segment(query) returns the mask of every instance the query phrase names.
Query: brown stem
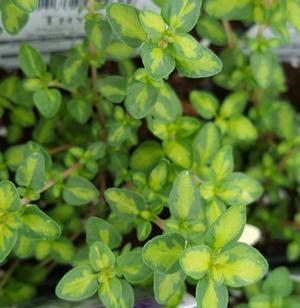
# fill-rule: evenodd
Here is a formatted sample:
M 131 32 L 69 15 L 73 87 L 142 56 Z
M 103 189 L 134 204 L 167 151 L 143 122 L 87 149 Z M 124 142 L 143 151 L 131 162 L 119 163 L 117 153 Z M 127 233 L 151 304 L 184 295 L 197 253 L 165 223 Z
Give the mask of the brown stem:
M 103 171 L 99 176 L 99 192 L 100 190 L 99 197 L 100 201 L 103 202 L 105 201 L 104 194 L 106 187 L 106 182 L 105 178 L 106 180 L 105 174 Z
M 162 230 L 164 231 L 165 229 L 164 221 L 160 218 L 158 217 L 152 222 L 155 224 Z
M 60 152 L 62 152 L 70 148 L 70 145 L 68 144 L 63 144 L 63 145 L 56 147 L 52 148 L 51 147 L 48 151 L 50 155 L 52 155 L 56 154 Z
M 231 25 L 229 21 L 225 20 L 222 21 L 223 25 L 227 38 L 228 49 L 229 48 L 235 47 L 234 46 L 234 37 Z
M 102 130 L 101 133 L 101 139 L 105 141 L 107 137 L 106 135 L 105 126 L 105 119 L 104 115 L 100 109 L 98 104 L 99 98 L 99 93 L 97 87 L 97 83 L 98 75 L 97 68 L 91 65 L 91 74 L 93 90 L 93 101 L 98 113 L 99 122 L 100 122 Z M 101 173 L 99 178 L 100 198 L 103 202 L 104 198 L 104 192 L 106 188 L 106 181 L 105 174 Z M 87 7 L 90 15 L 94 15 L 95 13 L 95 0 L 88 0 Z M 91 58 L 94 59 L 97 57 L 97 51 L 94 45 L 90 42 L 89 45 L 89 53 Z
M 78 170 L 81 166 L 81 162 L 77 162 L 69 168 L 65 170 L 62 174 L 62 179 L 64 179 L 71 175 L 74 171 Z M 51 180 L 47 181 L 44 187 L 37 192 L 40 194 L 49 189 L 57 183 L 57 180 L 55 179 L 49 179 Z M 21 199 L 21 203 L 24 205 L 30 203 L 30 199 L 26 198 L 28 197 L 24 197 Z
M 286 165 L 286 164 L 289 159 L 293 154 L 295 150 L 296 149 L 291 148 L 293 149 L 290 149 L 279 163 L 277 166 L 277 170 L 279 171 L 283 171 L 285 169 Z

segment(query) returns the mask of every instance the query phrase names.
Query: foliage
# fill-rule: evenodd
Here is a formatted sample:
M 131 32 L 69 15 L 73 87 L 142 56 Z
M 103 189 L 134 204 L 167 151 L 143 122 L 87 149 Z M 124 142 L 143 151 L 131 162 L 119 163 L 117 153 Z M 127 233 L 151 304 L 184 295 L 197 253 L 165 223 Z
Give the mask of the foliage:
M 293 292 L 294 286 L 290 273 L 286 267 L 278 267 L 271 271 L 265 280 L 245 288 L 245 292 L 247 296 L 248 300 L 248 304 L 241 304 L 236 306 L 236 308 L 252 308 L 261 306 L 270 307 L 282 306 L 294 308 L 299 307 L 299 303 L 300 297 Z
M 300 4 L 298 0 L 279 1 L 275 0 L 166 0 L 154 1 L 161 7 L 156 12 L 117 2 L 106 4 L 102 1 L 88 0 L 84 19 L 85 39 L 65 54 L 52 54 L 48 63 L 37 49 L 26 43 L 19 44 L 19 62 L 24 78 L 17 74 L 6 77 L 0 82 L 0 116 L 6 131 L 1 148 L 0 165 L 0 260 L 5 272 L 0 278 L 0 306 L 22 303 L 35 296 L 38 288 L 59 264 L 71 267 L 56 285 L 56 295 L 63 300 L 80 301 L 98 294 L 100 301 L 107 307 L 134 307 L 134 288 L 147 287 L 153 290 L 156 302 L 167 307 L 177 307 L 188 286 L 194 286 L 198 307 L 227 308 L 230 290 L 258 283 L 268 271 L 268 263 L 258 250 L 238 241 L 245 227 L 247 211 L 252 223 L 262 227 L 270 238 L 284 240 L 288 244 L 287 255 L 292 262 L 300 257 L 299 216 L 299 202 L 294 204 L 299 189 L 300 175 L 300 158 L 299 117 L 292 104 L 281 97 L 286 90 L 283 68 L 277 58 L 276 49 L 289 40 L 288 24 L 299 30 Z M 291 303 L 291 288 L 287 270 L 280 268 L 271 273 L 253 295 L 249 296 L 249 307 Z M 39 5 L 37 0 L 6 0 L 1 2 L 0 9 L 4 30 L 11 34 L 17 33 L 26 24 L 29 14 Z M 256 24 L 257 36 L 250 38 L 245 29 Z M 187 79 L 192 84 L 188 95 L 181 93 Z M 200 37 L 211 43 L 210 48 L 198 41 Z M 268 27 L 275 34 L 270 38 L 264 34 Z M 180 88 L 171 85 L 180 80 Z M 295 214 L 294 222 L 288 215 Z

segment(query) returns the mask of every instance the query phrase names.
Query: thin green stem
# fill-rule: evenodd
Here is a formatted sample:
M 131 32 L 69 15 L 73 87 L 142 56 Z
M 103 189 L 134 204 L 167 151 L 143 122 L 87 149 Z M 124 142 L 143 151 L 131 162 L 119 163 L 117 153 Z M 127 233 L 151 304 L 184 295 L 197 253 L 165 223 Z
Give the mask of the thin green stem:
M 75 89 L 67 87 L 63 84 L 57 81 L 53 81 L 48 84 L 48 87 L 53 87 L 61 89 L 69 92 L 73 94 L 78 94 L 78 91 Z
M 226 20 L 224 20 L 222 21 L 225 32 L 226 33 L 227 41 L 228 48 L 233 48 L 234 46 L 234 34 L 232 30 L 232 28 L 230 22 Z
M 74 171 L 78 170 L 82 166 L 80 162 L 76 162 L 76 163 L 67 169 L 62 173 L 61 177 L 63 180 L 71 175 Z M 57 182 L 57 180 L 55 179 L 49 179 L 51 180 L 47 181 L 43 188 L 38 191 L 39 195 L 40 194 L 54 186 Z M 30 203 L 31 200 L 26 197 L 24 197 L 21 199 L 21 203 L 24 205 Z

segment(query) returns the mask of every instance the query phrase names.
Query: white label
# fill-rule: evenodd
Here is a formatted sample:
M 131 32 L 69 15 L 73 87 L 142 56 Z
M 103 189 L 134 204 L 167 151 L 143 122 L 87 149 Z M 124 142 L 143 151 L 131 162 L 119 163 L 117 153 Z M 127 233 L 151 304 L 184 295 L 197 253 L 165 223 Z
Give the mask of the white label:
M 290 27 L 288 29 L 290 37 L 290 42 L 286 43 L 287 44 L 283 45 L 276 49 L 276 52 L 281 62 L 289 63 L 295 68 L 299 68 L 300 66 L 300 34 L 294 28 Z M 251 27 L 248 32 L 248 37 L 253 38 L 255 38 L 256 35 L 258 30 L 258 25 Z M 276 37 L 276 36 L 269 27 L 264 32 L 264 36 L 268 39 L 270 39 Z
M 43 54 L 47 55 L 53 52 L 61 52 L 69 50 L 75 44 L 81 41 L 84 34 L 84 16 L 86 12 L 80 12 L 79 9 L 86 4 L 87 0 L 39 0 L 39 4 L 38 9 L 31 13 L 28 23 L 25 26 L 18 34 L 13 36 L 3 31 L 0 34 L 0 66 L 5 67 L 18 67 L 17 55 L 20 43 L 27 42 L 40 50 Z M 150 0 L 106 0 L 106 2 L 119 2 L 131 4 L 141 9 L 152 9 L 157 10 L 157 6 Z
M 261 238 L 261 231 L 255 226 L 248 224 L 246 224 L 243 232 L 239 240 L 239 242 L 245 243 L 252 246 L 256 244 Z

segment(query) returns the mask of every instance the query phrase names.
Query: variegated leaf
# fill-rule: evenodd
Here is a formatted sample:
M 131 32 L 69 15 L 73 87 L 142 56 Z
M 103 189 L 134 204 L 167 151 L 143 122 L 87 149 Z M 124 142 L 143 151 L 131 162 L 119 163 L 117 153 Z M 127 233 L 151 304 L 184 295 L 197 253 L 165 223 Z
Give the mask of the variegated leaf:
M 218 249 L 230 244 L 238 240 L 242 233 L 246 222 L 246 207 L 242 205 L 237 206 L 233 206 L 226 210 L 226 212 L 220 216 L 218 220 L 209 228 L 206 238 L 206 242 L 208 243 L 211 248 Z
M 154 270 L 163 274 L 170 274 L 175 272 L 180 269 L 179 260 L 183 252 L 185 241 L 183 237 L 179 234 L 175 233 L 168 233 L 168 234 L 157 236 L 151 240 L 147 242 L 143 249 L 143 257 L 145 264 Z
M 97 283 L 97 277 L 90 267 L 91 266 L 83 265 L 74 268 L 65 274 L 56 287 L 56 295 L 60 298 L 65 300 L 74 301 L 78 301 L 86 299 L 92 296 L 96 293 L 98 284 Z

